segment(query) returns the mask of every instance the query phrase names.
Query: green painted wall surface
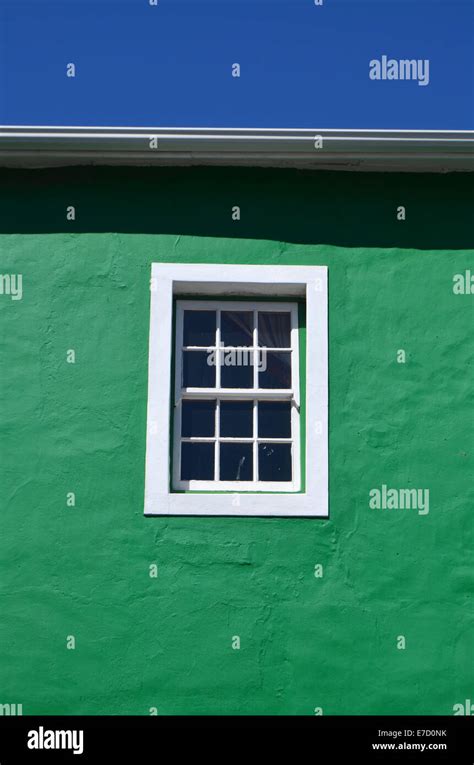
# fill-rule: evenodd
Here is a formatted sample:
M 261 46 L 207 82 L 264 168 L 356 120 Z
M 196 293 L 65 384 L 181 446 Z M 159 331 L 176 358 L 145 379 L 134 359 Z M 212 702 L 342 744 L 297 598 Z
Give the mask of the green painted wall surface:
M 0 274 L 23 273 L 23 300 L 0 294 L 1 436 L 0 703 L 23 703 L 23 714 L 147 714 L 152 706 L 162 714 L 313 714 L 316 706 L 326 714 L 453 714 L 453 705 L 474 697 L 472 611 L 474 295 L 453 294 L 453 274 L 474 271 L 471 180 L 468 176 L 382 175 L 227 169 L 134 170 L 90 169 L 0 172 Z M 330 519 L 145 518 L 143 514 L 150 264 L 158 261 L 328 265 L 330 290 Z M 382 487 L 430 489 L 430 514 L 369 509 L 369 490 Z M 66 222 L 66 206 L 76 205 L 76 222 Z M 407 221 L 396 221 L 396 206 L 406 205 Z M 231 220 L 231 206 L 241 205 L 241 222 Z M 75 349 L 76 364 L 66 364 L 66 350 Z M 76 507 L 65 504 L 68 491 L 76 494 Z M 396 363 L 398 349 L 406 350 L 406 364 Z M 241 650 L 231 650 L 234 635 L 241 636 Z M 76 650 L 65 647 L 69 635 L 76 636 Z M 406 637 L 406 650 L 396 649 L 399 635 Z M 323 564 L 323 578 L 314 577 L 315 564 Z M 158 578 L 148 577 L 152 563 L 158 564 Z

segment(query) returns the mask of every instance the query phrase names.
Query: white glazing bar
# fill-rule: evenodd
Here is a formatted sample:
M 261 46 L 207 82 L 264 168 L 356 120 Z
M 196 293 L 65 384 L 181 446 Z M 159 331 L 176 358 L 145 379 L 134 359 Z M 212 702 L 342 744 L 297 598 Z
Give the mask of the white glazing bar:
M 222 388 L 218 390 L 206 388 L 184 388 L 182 391 L 183 397 L 197 399 L 213 399 L 218 395 L 221 399 L 252 400 L 258 397 L 259 399 L 289 401 L 293 400 L 294 394 L 292 389 L 262 389 L 258 390 L 247 388 Z
M 257 365 L 258 355 L 258 330 L 257 326 L 258 314 L 258 310 L 254 308 L 253 313 L 253 356 L 252 354 L 253 362 L 253 386 L 255 389 L 258 388 L 258 369 Z
M 196 436 L 191 436 L 189 437 L 182 437 L 181 440 L 182 443 L 198 443 L 203 442 L 212 443 L 216 442 L 214 437 Z
M 246 437 L 236 436 L 234 437 L 220 437 L 219 439 L 221 443 L 253 443 L 254 438 Z M 209 439 L 212 440 L 214 439 Z
M 221 350 L 220 346 L 221 340 L 221 309 L 216 309 L 216 351 L 215 355 L 216 371 L 216 389 L 219 390 L 221 386 Z
M 217 399 L 216 403 L 215 416 L 215 434 L 216 438 L 215 443 L 215 455 L 214 476 L 214 480 L 217 481 L 219 480 L 220 472 L 220 446 L 219 442 L 220 428 L 220 399 Z
M 255 346 L 236 346 L 226 345 L 221 348 L 226 351 L 236 351 L 249 352 L 254 350 Z M 264 350 L 272 352 L 282 352 L 284 351 L 289 352 L 293 351 L 291 347 L 265 347 Z M 207 348 L 196 346 L 190 346 L 183 349 L 188 350 L 207 350 Z
M 214 346 L 183 346 L 183 351 L 205 351 L 214 350 Z
M 283 438 L 285 437 L 277 438 L 279 437 L 272 438 L 260 437 L 257 439 L 258 443 L 283 443 L 292 444 L 292 439 L 290 438 Z
M 258 481 L 258 400 L 255 398 L 253 408 L 253 465 L 254 469 L 253 476 L 254 482 L 257 483 Z

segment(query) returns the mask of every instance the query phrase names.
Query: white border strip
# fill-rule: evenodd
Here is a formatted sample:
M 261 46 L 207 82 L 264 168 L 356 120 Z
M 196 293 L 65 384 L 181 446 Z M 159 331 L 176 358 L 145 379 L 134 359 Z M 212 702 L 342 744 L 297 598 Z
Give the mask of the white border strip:
M 217 140 L 226 141 L 230 140 L 243 141 L 282 141 L 282 137 L 278 135 L 258 135 L 244 134 L 222 135 L 183 133 L 178 134 L 161 132 L 157 130 L 152 134 L 128 133 L 90 133 L 86 132 L 76 133 L 71 132 L 63 133 L 58 132 L 50 133 L 16 132 L 0 133 L 0 138 L 57 138 L 61 139 L 86 138 L 103 138 L 115 140 L 127 139 L 142 140 L 151 138 L 200 141 Z M 355 139 L 351 136 L 335 136 L 321 134 L 325 142 L 347 142 L 356 140 L 360 142 L 372 142 L 379 140 L 385 142 L 399 143 L 400 137 L 385 137 L 359 136 Z M 457 144 L 461 142 L 469 144 L 474 143 L 472 138 L 445 137 L 441 138 L 412 137 L 407 136 L 403 139 L 415 143 L 448 143 L 452 142 Z M 305 135 L 285 135 L 283 140 L 300 142 L 307 141 L 314 141 L 314 134 Z
M 394 133 L 402 137 L 415 133 L 454 134 L 474 134 L 474 130 L 469 129 L 461 130 L 439 129 L 435 130 L 427 129 L 382 129 L 366 128 L 362 129 L 340 128 L 273 128 L 269 127 L 261 128 L 228 127 L 190 126 L 132 126 L 118 126 L 42 125 L 12 125 L 0 125 L 0 129 L 55 130 L 112 130 L 153 131 L 162 130 L 179 132 L 184 131 L 207 131 L 222 132 L 231 131 L 254 132 L 275 132 L 288 133 L 292 132 L 325 133 L 329 132 L 346 133 Z

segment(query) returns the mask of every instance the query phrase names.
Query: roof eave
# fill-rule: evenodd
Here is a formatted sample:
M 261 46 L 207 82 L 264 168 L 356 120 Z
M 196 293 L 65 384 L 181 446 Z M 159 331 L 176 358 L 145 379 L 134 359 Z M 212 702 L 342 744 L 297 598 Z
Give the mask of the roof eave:
M 76 164 L 177 165 L 189 164 L 275 166 L 312 168 L 439 172 L 474 170 L 474 131 L 419 131 L 302 129 L 297 130 L 211 128 L 59 127 L 0 126 L 0 165 L 14 167 L 41 167 Z

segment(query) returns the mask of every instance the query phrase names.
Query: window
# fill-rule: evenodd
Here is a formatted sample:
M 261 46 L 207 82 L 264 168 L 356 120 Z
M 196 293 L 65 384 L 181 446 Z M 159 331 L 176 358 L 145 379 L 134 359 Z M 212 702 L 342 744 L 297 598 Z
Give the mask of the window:
M 145 490 L 145 515 L 309 516 L 328 517 L 327 344 L 327 269 L 323 266 L 275 266 L 152 263 L 151 288 Z M 300 323 L 299 305 L 305 305 L 305 322 Z
M 300 487 L 298 308 L 297 303 L 214 301 L 177 301 L 176 313 L 173 488 L 187 490 L 251 491 L 298 491 Z

